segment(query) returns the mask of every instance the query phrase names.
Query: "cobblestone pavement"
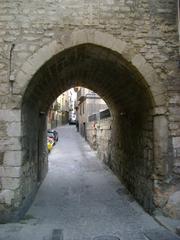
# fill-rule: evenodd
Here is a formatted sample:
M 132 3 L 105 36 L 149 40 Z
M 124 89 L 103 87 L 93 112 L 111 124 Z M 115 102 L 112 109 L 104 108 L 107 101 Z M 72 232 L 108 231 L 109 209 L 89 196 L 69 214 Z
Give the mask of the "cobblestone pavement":
M 146 213 L 143 210 L 126 190 L 119 181 L 105 165 L 96 158 L 96 154 L 80 136 L 76 131 L 75 126 L 66 126 L 58 128 L 59 134 L 59 141 L 49 155 L 49 171 L 47 176 L 40 188 L 34 202 L 23 220 L 18 223 L 6 224 L 0 225 L 0 240 L 63 240 L 119 240 L 145 240 L 149 239 L 154 240 L 174 240 L 178 239 L 177 237 L 158 225 L 156 221 Z

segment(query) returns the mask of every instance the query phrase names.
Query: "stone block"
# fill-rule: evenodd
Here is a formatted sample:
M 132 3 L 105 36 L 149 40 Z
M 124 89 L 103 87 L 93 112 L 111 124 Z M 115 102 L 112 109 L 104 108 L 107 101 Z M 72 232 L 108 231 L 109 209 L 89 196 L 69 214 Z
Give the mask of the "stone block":
M 12 199 L 14 199 L 14 191 L 10 190 L 2 190 L 4 191 L 0 192 L 0 203 L 3 204 L 11 205 Z
M 0 120 L 3 121 L 11 122 L 15 121 L 20 122 L 21 118 L 21 111 L 19 110 L 0 110 Z
M 16 178 L 21 176 L 21 167 L 16 167 L 12 166 L 8 167 L 10 166 L 4 167 L 5 166 L 0 166 L 0 176 L 3 177 L 10 177 L 14 178 L 14 177 Z
M 172 217 L 176 218 L 180 218 L 180 191 L 176 191 L 176 192 L 172 194 L 169 198 L 168 202 L 166 206 L 168 212 L 169 211 L 171 213 Z
M 14 16 L 8 15 L 1 15 L 0 17 L 0 21 L 6 21 L 4 22 L 9 21 L 13 21 L 14 20 Z
M 178 104 L 180 101 L 180 96 L 179 95 L 175 95 L 173 96 L 169 99 L 170 104 L 171 103 L 174 104 Z
M 161 115 L 163 116 L 155 116 L 154 119 L 154 130 L 153 128 L 154 136 L 154 149 L 155 165 L 156 173 L 159 175 L 165 175 L 167 170 L 166 166 L 165 157 L 166 156 L 168 155 L 168 121 L 166 117 L 166 116 Z
M 178 137 L 173 137 L 172 141 L 173 143 L 173 147 L 176 148 L 180 148 L 180 136 Z
M 14 178 L 6 177 L 2 177 L 2 189 L 5 190 L 14 190 L 20 187 L 20 178 Z
M 0 85 L 0 95 L 5 95 L 9 93 L 9 85 L 7 83 L 3 83 L 1 84 Z
M 167 100 L 167 96 L 165 91 L 164 93 L 163 91 L 159 93 L 156 92 L 156 95 L 154 95 L 154 99 L 155 99 L 157 105 L 160 106 L 166 105 Z M 151 91 L 154 92 L 154 90 L 156 91 L 154 86 L 154 89 L 151 87 Z M 156 86 L 157 89 L 160 89 L 158 88 L 160 87 Z
M 5 121 L 0 121 L 0 137 L 3 138 L 1 137 L 6 137 L 7 136 L 6 129 L 6 125 Z
M 86 43 L 88 42 L 88 37 L 86 31 L 79 30 L 81 31 L 76 31 L 72 33 L 72 39 L 73 45 L 76 45 Z
M 114 40 L 112 44 L 112 50 L 113 50 L 119 53 L 122 53 L 125 49 L 127 45 L 126 42 L 119 40 Z
M 168 122 L 166 116 L 158 116 L 154 118 L 154 131 L 155 141 L 158 146 L 161 147 L 161 151 L 164 153 L 168 152 L 167 151 L 167 141 L 166 141 L 168 138 Z
M 23 69 L 27 74 L 28 76 L 31 73 L 35 73 L 41 66 L 44 63 L 48 60 L 53 56 L 58 53 L 58 51 L 62 50 L 63 48 L 63 46 L 55 41 L 54 41 L 49 44 L 45 46 L 44 46 L 38 50 L 38 52 L 34 54 L 28 59 L 27 64 L 26 66 L 24 63 L 23 68 Z
M 19 109 L 21 108 L 22 96 L 20 95 L 16 95 L 20 93 L 20 89 L 17 89 L 15 85 L 17 84 L 14 84 L 13 90 L 13 94 L 15 94 L 9 98 L 9 102 L 7 104 L 7 108 L 10 109 L 8 108 L 13 109 Z
M 8 151 L 4 153 L 4 166 L 21 166 L 22 164 L 22 152 L 20 151 Z
M 12 151 L 21 150 L 21 146 L 22 147 L 18 137 L 10 137 L 12 138 L 8 138 L 0 139 L 0 150 L 7 151 Z
M 62 35 L 60 39 L 60 43 L 64 46 L 64 49 L 71 47 L 72 47 L 73 44 L 72 41 L 70 32 L 67 32 L 63 34 Z
M 180 191 L 176 191 L 178 192 L 172 193 L 174 194 L 170 196 L 169 201 L 170 202 L 177 205 L 178 203 L 180 209 Z
M 7 124 L 7 132 L 8 136 L 13 137 L 17 137 L 21 136 L 21 126 L 20 122 L 15 122 Z
M 154 115 L 162 115 L 166 113 L 167 112 L 167 108 L 165 107 L 159 106 L 161 107 L 156 107 L 154 110 Z
M 31 75 L 32 76 L 27 76 L 27 74 L 25 72 L 21 71 L 19 71 L 17 75 L 16 80 L 17 88 L 19 88 L 23 90 L 23 87 L 24 89 L 27 83 L 27 79 L 29 79 L 33 76 Z
M 110 48 L 113 46 L 114 41 L 114 37 L 112 35 L 105 33 L 97 31 L 95 31 L 94 38 L 94 40 L 97 45 L 101 45 L 105 47 Z

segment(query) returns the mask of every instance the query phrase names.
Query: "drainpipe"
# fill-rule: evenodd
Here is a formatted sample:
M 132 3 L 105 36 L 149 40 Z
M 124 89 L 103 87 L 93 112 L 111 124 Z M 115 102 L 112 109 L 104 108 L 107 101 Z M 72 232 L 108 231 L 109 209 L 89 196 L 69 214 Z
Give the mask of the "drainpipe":
M 15 46 L 14 42 L 11 46 L 10 52 L 9 63 L 9 77 L 10 89 L 10 93 L 13 94 L 13 86 L 15 79 L 15 77 L 12 73 L 12 58 L 13 50 Z
M 179 42 L 180 44 L 180 0 L 177 0 L 177 4 L 178 14 L 178 30 Z M 180 67 L 180 57 L 178 57 L 177 63 L 178 67 L 179 69 Z M 180 46 L 179 48 L 179 54 L 180 56 Z

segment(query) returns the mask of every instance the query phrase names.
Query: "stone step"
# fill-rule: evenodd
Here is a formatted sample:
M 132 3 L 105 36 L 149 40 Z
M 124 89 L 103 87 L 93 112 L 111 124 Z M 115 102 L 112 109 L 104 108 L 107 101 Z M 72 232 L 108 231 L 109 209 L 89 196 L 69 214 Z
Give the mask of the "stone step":
M 153 230 L 148 230 L 144 232 L 144 234 L 147 238 L 149 240 L 180 240 L 180 237 L 177 236 L 169 231 L 165 229 L 151 229 Z

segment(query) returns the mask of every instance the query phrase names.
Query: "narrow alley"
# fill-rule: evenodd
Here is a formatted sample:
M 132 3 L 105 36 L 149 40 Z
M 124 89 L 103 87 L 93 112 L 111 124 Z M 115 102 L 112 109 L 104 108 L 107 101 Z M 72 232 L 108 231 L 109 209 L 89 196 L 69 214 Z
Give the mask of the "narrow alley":
M 108 168 L 96 158 L 96 153 L 90 149 L 89 145 L 84 141 L 76 130 L 75 126 L 65 126 L 58 128 L 59 135 L 59 139 L 49 156 L 49 171 L 47 176 L 41 186 L 31 207 L 27 213 L 24 219 L 17 223 L 4 224 L 0 225 L 0 240 L 52 240 L 92 240 L 142 240 L 151 239 L 153 240 L 178 239 L 162 227 L 158 225 L 156 221 L 143 210 L 132 197 Z M 165 238 L 160 237 L 165 236 Z

